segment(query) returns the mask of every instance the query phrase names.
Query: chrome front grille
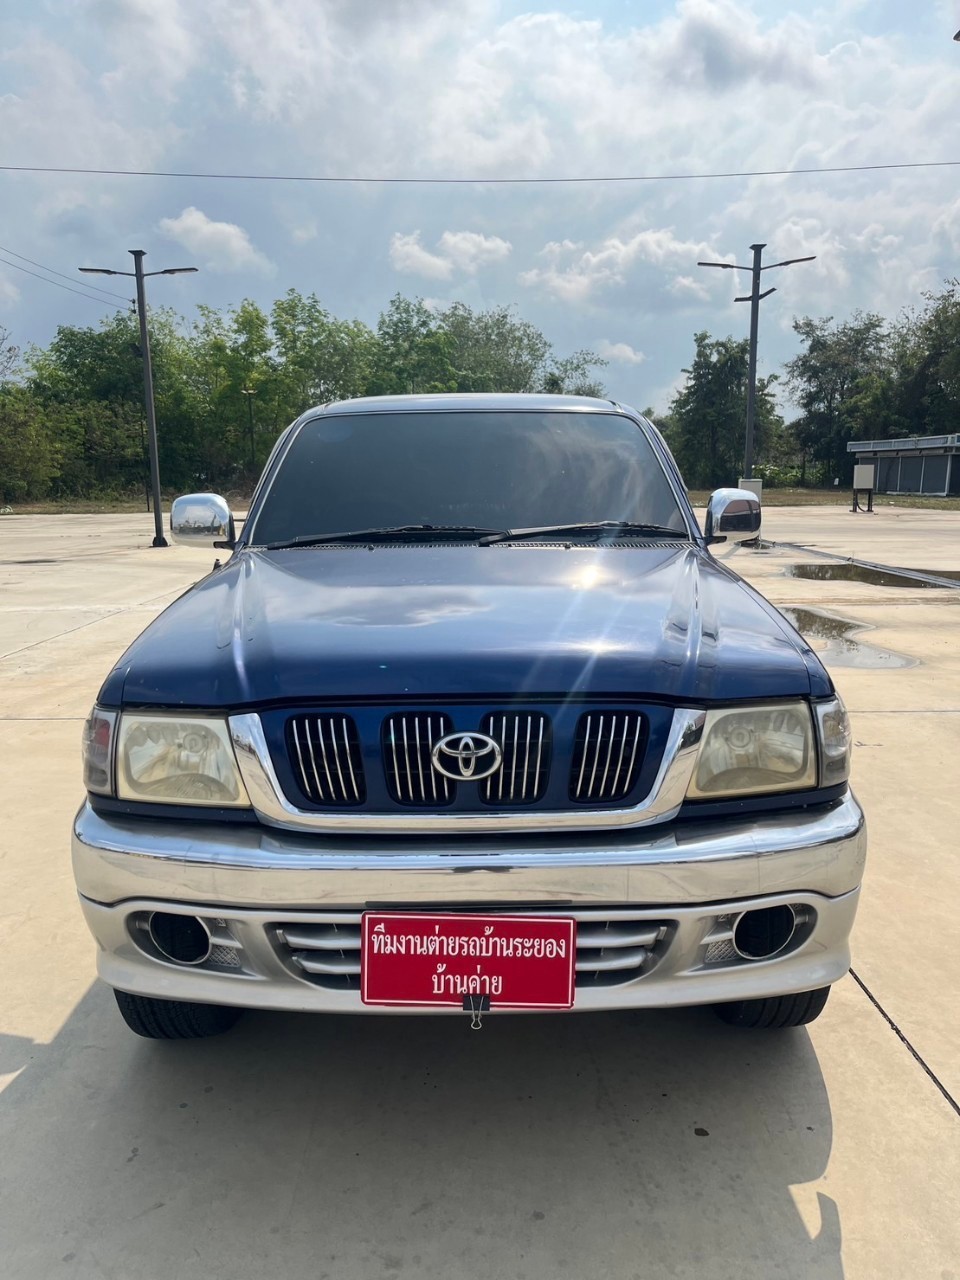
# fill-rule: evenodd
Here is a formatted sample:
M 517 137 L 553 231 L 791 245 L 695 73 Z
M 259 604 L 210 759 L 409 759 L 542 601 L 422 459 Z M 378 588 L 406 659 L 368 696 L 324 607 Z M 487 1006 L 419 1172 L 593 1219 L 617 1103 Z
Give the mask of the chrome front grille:
M 314 803 L 329 806 L 361 805 L 365 799 L 365 783 L 362 757 L 356 724 L 352 718 L 339 713 L 293 716 L 287 723 L 288 751 L 297 783 L 307 798 Z
M 600 909 L 540 912 L 524 910 L 523 915 L 540 914 L 577 920 L 576 988 L 620 985 L 636 980 L 651 970 L 668 945 L 673 932 L 673 921 L 649 918 L 631 909 Z M 361 912 L 324 913 L 322 923 L 314 915 L 309 923 L 275 923 L 268 928 L 279 956 L 299 978 L 326 989 L 359 990 L 361 967 Z
M 352 814 L 335 817 L 339 808 L 377 816 L 407 813 L 404 823 L 418 822 L 432 813 L 441 821 L 461 813 L 508 825 L 532 820 L 535 811 L 547 814 L 581 809 L 620 810 L 637 803 L 656 770 L 657 760 L 648 756 L 664 744 L 674 713 L 659 706 L 586 704 L 576 699 L 497 700 L 405 706 L 360 702 L 344 708 L 286 708 L 264 716 L 268 742 L 280 784 L 293 806 L 329 814 L 338 822 L 353 821 Z M 444 744 L 435 767 L 432 757 L 443 739 Z
M 481 797 L 487 803 L 498 807 L 534 803 L 543 796 L 549 779 L 550 757 L 550 726 L 547 717 L 539 712 L 493 713 L 484 717 L 480 729 L 499 744 L 502 755 L 502 767 L 480 784 Z
M 570 799 L 578 803 L 612 802 L 624 799 L 634 787 L 643 759 L 646 731 L 645 718 L 637 711 L 589 712 L 581 716 L 577 726 L 569 787 Z
M 383 721 L 381 733 L 381 748 L 388 788 L 393 799 L 403 805 L 434 806 L 450 804 L 455 796 L 457 785 L 433 768 L 431 756 L 434 743 L 453 729 L 451 718 L 443 713 L 393 714 Z

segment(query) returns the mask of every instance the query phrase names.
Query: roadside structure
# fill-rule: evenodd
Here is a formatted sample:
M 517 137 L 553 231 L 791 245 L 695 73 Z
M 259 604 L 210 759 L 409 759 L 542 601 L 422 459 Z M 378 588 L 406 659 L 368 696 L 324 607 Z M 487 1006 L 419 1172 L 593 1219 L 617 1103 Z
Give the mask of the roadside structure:
M 854 455 L 857 464 L 872 464 L 875 468 L 874 491 L 878 493 L 901 494 L 922 494 L 934 496 L 960 495 L 960 462 L 956 456 L 960 451 L 960 433 L 944 435 L 847 442 L 847 452 Z

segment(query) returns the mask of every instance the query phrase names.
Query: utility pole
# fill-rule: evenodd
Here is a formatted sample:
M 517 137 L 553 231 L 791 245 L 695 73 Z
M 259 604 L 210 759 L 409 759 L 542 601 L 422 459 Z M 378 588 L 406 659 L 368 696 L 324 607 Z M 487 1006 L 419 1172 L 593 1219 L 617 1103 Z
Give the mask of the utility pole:
M 253 411 L 253 397 L 257 394 L 255 388 L 245 387 L 241 389 L 241 394 L 245 396 L 247 402 L 248 414 L 249 450 L 251 474 L 255 467 L 255 453 L 254 434 Z
M 146 253 L 142 249 L 128 250 L 134 259 L 134 272 L 128 272 L 97 268 L 77 268 L 80 272 L 90 274 L 120 275 L 134 278 L 136 282 L 137 301 L 140 329 L 146 415 L 148 428 L 150 463 L 155 528 L 154 547 L 168 547 L 168 542 L 164 537 L 153 380 L 146 307 L 144 281 L 147 276 L 193 273 L 199 270 L 194 267 L 176 268 L 147 273 L 143 272 L 143 259 Z
M 748 371 L 748 387 L 743 479 L 752 479 L 753 465 L 755 408 L 756 398 L 756 375 L 759 311 L 759 302 L 777 290 L 773 287 L 760 293 L 761 272 L 779 267 L 814 260 L 815 255 L 773 263 L 762 266 L 762 251 L 766 246 L 763 242 L 749 246 L 753 252 L 753 267 L 745 267 L 727 263 L 713 262 L 697 262 L 698 266 L 730 270 L 751 271 L 752 284 L 750 294 L 734 298 L 736 302 L 751 302 L 751 308 Z

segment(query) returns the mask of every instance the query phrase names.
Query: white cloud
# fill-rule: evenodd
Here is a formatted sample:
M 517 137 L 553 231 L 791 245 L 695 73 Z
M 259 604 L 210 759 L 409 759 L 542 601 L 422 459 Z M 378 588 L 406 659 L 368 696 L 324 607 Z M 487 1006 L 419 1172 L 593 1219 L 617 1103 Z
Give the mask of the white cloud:
M 213 220 L 196 207 L 189 206 L 176 218 L 162 218 L 159 224 L 160 232 L 204 260 L 202 265 L 215 272 L 236 272 L 253 270 L 262 273 L 271 273 L 274 268 L 267 258 L 253 246 L 247 232 L 237 224 Z
M 676 297 L 692 302 L 704 302 L 709 300 L 710 292 L 704 283 L 689 275 L 676 275 L 667 286 L 668 291 Z
M 167 146 L 175 142 L 181 131 L 167 110 L 157 108 L 149 76 L 137 84 L 135 92 L 116 96 L 69 47 L 57 42 L 58 31 L 29 30 L 20 44 L 3 48 L 4 77 L 18 90 L 0 95 L 0 136 L 6 141 L 5 163 L 55 166 L 79 162 L 91 167 L 128 168 L 154 167 Z M 51 194 L 48 183 L 44 189 L 45 197 Z
M 418 230 L 408 234 L 397 232 L 392 236 L 390 244 L 390 261 L 395 270 L 401 273 L 421 276 L 432 279 L 449 279 L 453 272 L 453 265 L 450 260 L 431 253 L 423 247 L 420 241 L 421 232 Z
M 190 29 L 189 17 L 181 0 L 91 0 L 85 5 L 89 18 L 102 30 L 104 42 L 116 53 L 117 65 L 102 76 L 102 85 L 111 92 L 129 87 L 136 92 L 148 81 L 151 89 L 169 100 L 177 87 L 190 72 L 201 55 L 200 43 Z
M 956 58 L 945 0 L 904 15 L 867 0 L 665 0 L 657 5 L 498 0 L 207 0 L 87 0 L 33 4 L 20 0 L 19 15 L 4 31 L 0 128 L 9 164 L 343 175 L 488 177 L 692 173 L 949 158 L 956 114 Z M 960 232 L 955 170 L 939 170 L 566 187 L 377 187 L 170 182 L 55 175 L 4 178 L 5 244 L 68 273 L 81 261 L 114 262 L 128 244 L 142 244 L 155 258 L 158 220 L 177 229 L 191 261 L 210 266 L 196 295 L 218 308 L 235 304 L 240 286 L 267 307 L 277 291 L 264 253 L 276 262 L 281 283 L 319 292 L 332 312 L 373 322 L 391 289 L 374 246 L 387 247 L 402 284 L 478 306 L 515 304 L 561 348 L 592 347 L 597 334 L 626 335 L 648 363 L 615 365 L 619 393 L 642 400 L 690 359 L 692 331 L 745 335 L 749 309 L 732 301 L 750 288 L 743 273 L 697 270 L 698 257 L 748 263 L 750 242 L 766 240 L 765 261 L 814 253 L 818 260 L 765 275 L 778 290 L 763 306 L 760 361 L 771 372 L 798 349 L 790 321 L 799 314 L 847 316 L 856 306 L 893 316 L 956 271 Z M 47 342 L 60 322 L 88 322 L 89 303 L 25 281 L 11 317 L 24 341 Z
M 935 234 L 944 236 L 953 254 L 960 252 L 960 200 L 957 200 L 947 207 L 933 225 L 933 230 Z
M 291 238 L 294 243 L 300 245 L 308 242 L 316 238 L 318 234 L 318 229 L 315 222 L 310 222 L 294 227 L 291 232 Z
M 395 270 L 404 274 L 418 275 L 431 279 L 446 280 L 452 278 L 455 272 L 469 276 L 476 275 L 481 268 L 502 261 L 510 255 L 512 245 L 501 238 L 468 231 L 444 231 L 437 242 L 437 252 L 432 252 L 422 246 L 420 230 L 407 234 L 396 231 L 390 241 L 390 261 Z
M 9 309 L 15 306 L 19 301 L 21 296 L 21 292 L 18 286 L 11 280 L 4 275 L 0 275 L 0 309 Z
M 466 231 L 453 232 L 446 231 L 441 235 L 438 245 L 441 255 L 451 261 L 456 268 L 468 274 L 475 274 L 481 267 L 505 260 L 509 256 L 512 247 L 509 242 L 497 236 L 488 236 L 478 233 Z
M 708 254 L 722 261 L 726 255 L 718 255 L 716 249 L 706 243 L 680 240 L 670 227 L 644 230 L 626 238 L 619 235 L 609 236 L 593 249 L 583 249 L 581 245 L 569 241 L 548 243 L 540 253 L 547 265 L 522 272 L 519 278 L 524 285 L 541 289 L 561 301 L 582 302 L 604 289 L 626 284 L 629 275 L 639 267 L 649 265 L 664 268 L 689 264 Z
M 647 358 L 643 352 L 635 349 L 626 342 L 613 342 L 607 339 L 601 339 L 593 345 L 598 355 L 609 361 L 631 365 L 638 365 L 644 362 Z

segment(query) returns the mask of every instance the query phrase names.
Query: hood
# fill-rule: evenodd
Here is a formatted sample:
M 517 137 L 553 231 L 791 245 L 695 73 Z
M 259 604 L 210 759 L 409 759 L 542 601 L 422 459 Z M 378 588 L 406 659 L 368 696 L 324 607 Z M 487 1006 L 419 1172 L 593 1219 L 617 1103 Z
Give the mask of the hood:
M 459 695 L 627 695 L 690 703 L 829 693 L 831 686 L 821 664 L 789 624 L 743 581 L 696 546 L 631 545 L 618 547 L 428 546 L 330 547 L 269 552 L 244 550 L 176 601 L 132 645 L 102 688 L 104 704 L 235 708 L 283 701 L 386 699 L 418 700 Z

